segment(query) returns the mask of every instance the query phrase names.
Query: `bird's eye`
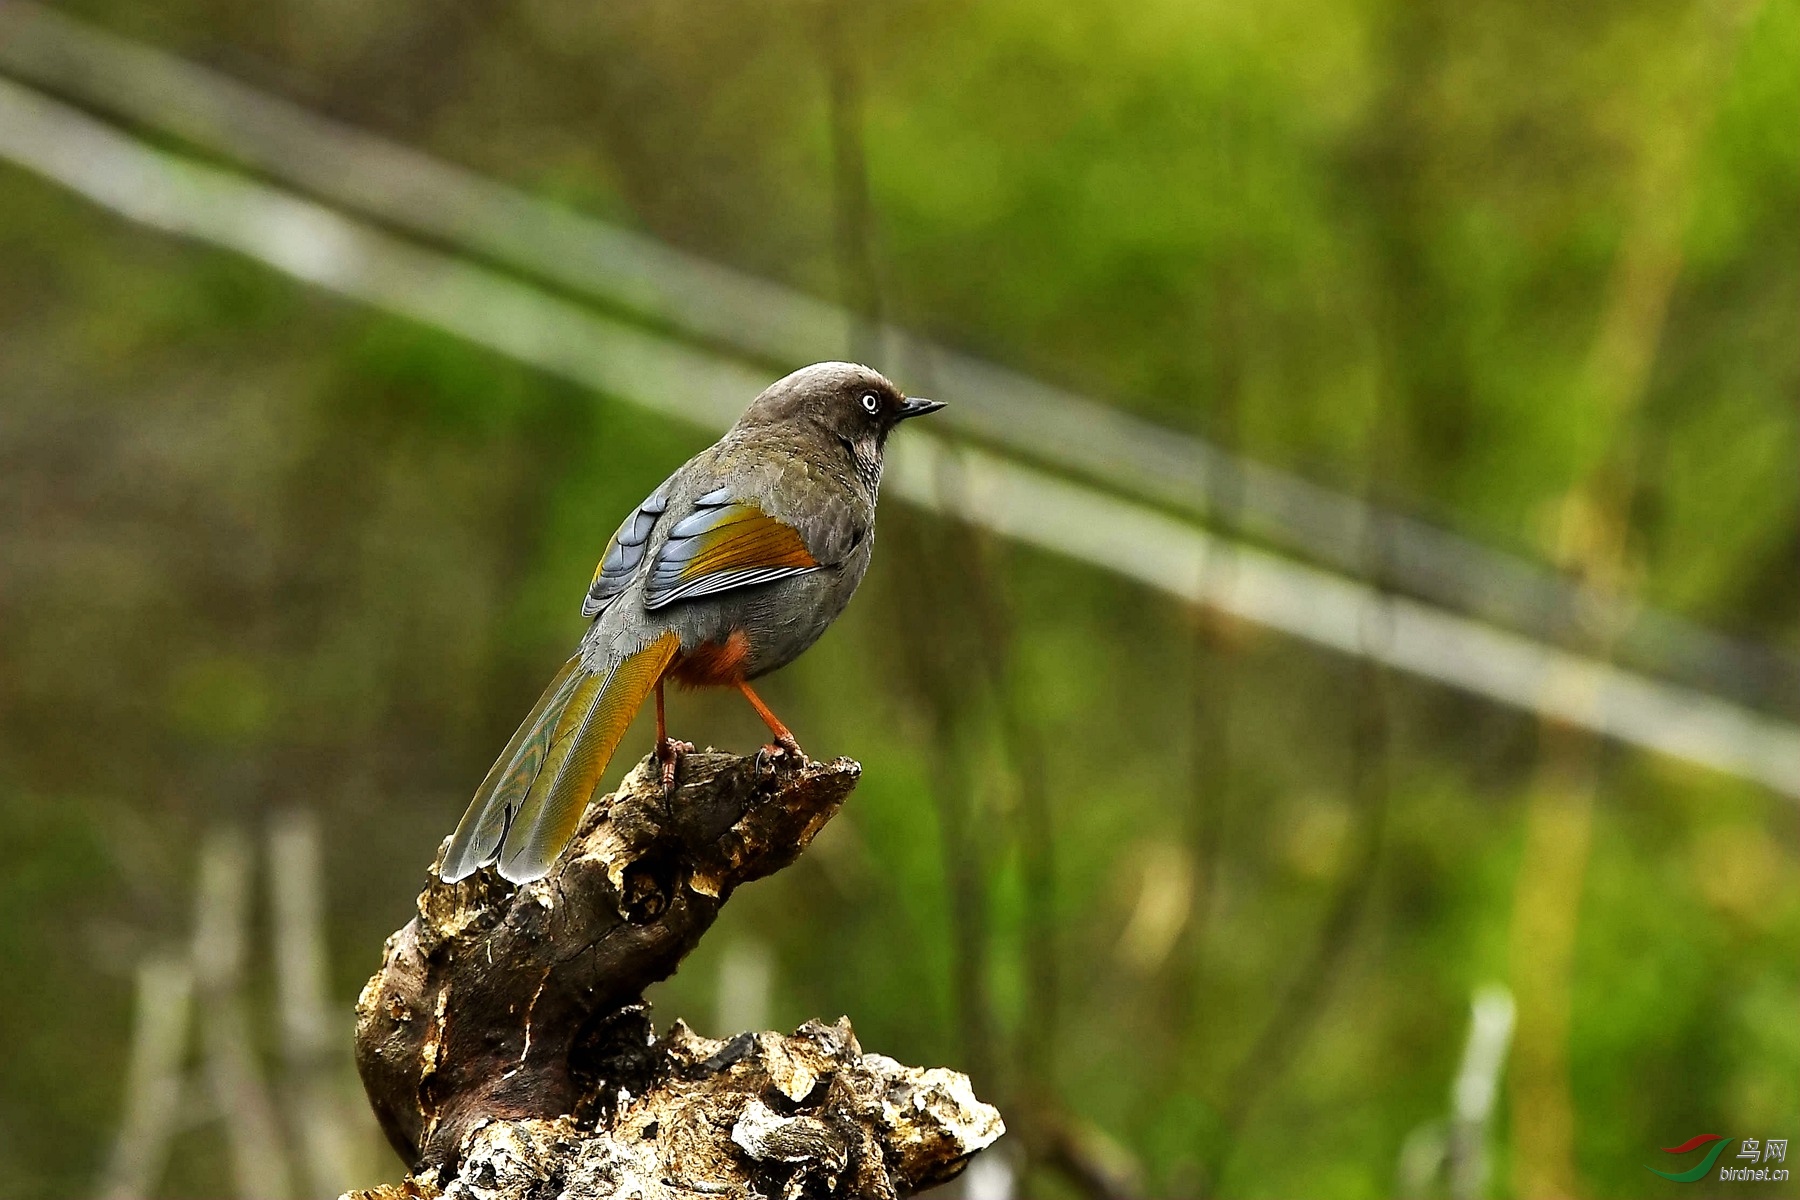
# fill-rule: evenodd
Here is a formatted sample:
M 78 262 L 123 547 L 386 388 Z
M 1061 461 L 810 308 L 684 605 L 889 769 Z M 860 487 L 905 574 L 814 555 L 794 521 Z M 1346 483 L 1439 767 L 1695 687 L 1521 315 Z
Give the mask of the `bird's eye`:
M 860 398 L 860 403 L 863 409 L 871 415 L 878 414 L 881 406 L 880 399 L 875 392 L 865 392 Z

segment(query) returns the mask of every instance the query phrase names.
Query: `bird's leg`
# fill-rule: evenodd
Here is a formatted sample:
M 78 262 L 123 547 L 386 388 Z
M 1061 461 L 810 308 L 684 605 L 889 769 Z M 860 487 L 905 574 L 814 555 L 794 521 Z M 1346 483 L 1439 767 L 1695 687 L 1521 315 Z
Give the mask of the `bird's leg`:
M 806 762 L 806 756 L 791 732 L 746 683 L 740 680 L 736 685 L 750 704 L 774 735 L 774 746 L 794 756 L 801 762 Z
M 654 687 L 655 701 L 656 735 L 655 758 L 659 765 L 662 788 L 666 791 L 672 789 L 676 772 L 683 755 L 695 749 L 691 743 L 669 739 L 667 735 L 663 681 L 659 679 Z

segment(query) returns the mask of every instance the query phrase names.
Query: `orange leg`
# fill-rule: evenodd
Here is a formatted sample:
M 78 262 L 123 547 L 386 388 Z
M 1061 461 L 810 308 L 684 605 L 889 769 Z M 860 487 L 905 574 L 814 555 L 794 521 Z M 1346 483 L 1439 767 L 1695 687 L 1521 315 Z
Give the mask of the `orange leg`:
M 759 716 L 773 733 L 775 745 L 788 752 L 804 762 L 807 758 L 791 732 L 746 683 L 740 680 L 736 685 Z
M 673 787 L 675 775 L 682 756 L 695 748 L 691 743 L 672 740 L 667 733 L 663 682 L 660 678 L 654 688 L 655 701 L 656 737 L 655 757 L 660 767 L 662 787 L 667 791 Z

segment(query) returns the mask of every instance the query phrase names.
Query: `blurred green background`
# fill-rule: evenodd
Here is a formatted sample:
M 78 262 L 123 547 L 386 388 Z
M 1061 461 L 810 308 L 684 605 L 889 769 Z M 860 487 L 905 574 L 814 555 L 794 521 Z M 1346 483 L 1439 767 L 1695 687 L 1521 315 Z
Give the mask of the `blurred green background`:
M 515 186 L 831 300 L 1581 578 L 1608 596 L 1673 612 L 1793 662 L 1799 580 L 1800 2 L 1093 4 L 1091 0 L 715 3 L 82 1 L 62 10 Z M 1339 656 L 891 501 L 864 594 L 818 647 L 763 690 L 813 754 L 858 757 L 867 775 L 843 814 L 795 868 L 743 891 L 655 1005 L 712 1035 L 849 1014 L 866 1049 L 966 1070 L 1014 1129 L 1003 1145 L 1015 1195 L 1365 1197 L 1449 1186 L 1400 1166 L 1406 1145 L 1430 1163 L 1481 986 L 1506 986 L 1518 1017 L 1486 1142 L 1495 1196 L 1685 1194 L 1643 1169 L 1696 1132 L 1776 1139 L 1800 1134 L 1800 814 L 1791 797 Z M 101 1190 L 124 1110 L 138 964 L 188 942 L 202 841 L 238 830 L 254 851 L 240 1010 L 303 1195 L 307 1106 L 352 1120 L 349 1187 L 397 1176 L 348 1074 L 351 1005 L 476 782 L 579 631 L 579 596 L 618 517 L 712 436 L 210 248 L 144 229 L 0 161 L 0 1030 L 0 1192 L 30 1198 Z M 324 1074 L 281 1050 L 265 833 L 297 811 L 320 828 L 330 1027 Z M 239 1192 L 202 1035 L 155 1195 Z M 678 735 L 747 752 L 762 729 L 735 698 L 675 695 Z M 1800 697 L 1777 687 L 1763 705 L 1792 723 Z M 849 120 L 867 161 L 843 158 Z

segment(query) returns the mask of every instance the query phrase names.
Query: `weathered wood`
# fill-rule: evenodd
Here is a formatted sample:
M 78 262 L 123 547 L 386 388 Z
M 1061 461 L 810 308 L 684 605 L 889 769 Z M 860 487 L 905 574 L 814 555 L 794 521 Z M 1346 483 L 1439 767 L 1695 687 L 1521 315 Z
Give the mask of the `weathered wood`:
M 370 1101 L 389 1139 L 413 1172 L 402 1189 L 378 1189 L 367 1196 L 438 1195 L 499 1200 L 532 1196 L 900 1196 L 950 1177 L 1003 1131 L 998 1113 L 975 1099 L 964 1076 L 909 1067 L 861 1051 L 846 1020 L 830 1027 L 812 1021 L 790 1036 L 750 1032 L 721 1043 L 696 1036 L 681 1023 L 657 1039 L 641 992 L 671 974 L 710 926 L 733 888 L 789 865 L 842 805 L 861 774 L 858 764 L 753 760 L 710 752 L 687 755 L 673 796 L 663 794 L 650 759 L 634 770 L 615 793 L 590 804 L 572 846 L 543 880 L 518 888 L 486 870 L 454 886 L 430 877 L 412 922 L 388 939 L 381 968 L 365 987 L 357 1005 L 357 1061 Z

